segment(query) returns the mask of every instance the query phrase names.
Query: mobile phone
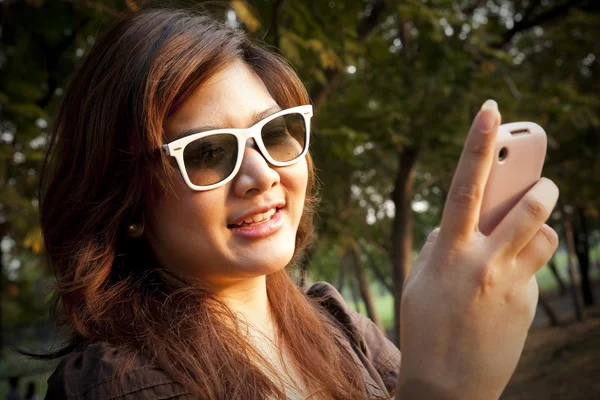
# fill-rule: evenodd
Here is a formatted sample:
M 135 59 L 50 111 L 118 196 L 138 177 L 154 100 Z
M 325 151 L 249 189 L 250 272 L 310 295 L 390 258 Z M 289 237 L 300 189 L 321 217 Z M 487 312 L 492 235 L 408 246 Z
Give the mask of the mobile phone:
M 546 153 L 547 143 L 546 133 L 541 126 L 532 122 L 516 122 L 502 125 L 498 127 L 494 161 L 485 188 L 480 212 L 479 231 L 486 235 L 490 234 L 493 230 L 531 187 L 540 179 Z

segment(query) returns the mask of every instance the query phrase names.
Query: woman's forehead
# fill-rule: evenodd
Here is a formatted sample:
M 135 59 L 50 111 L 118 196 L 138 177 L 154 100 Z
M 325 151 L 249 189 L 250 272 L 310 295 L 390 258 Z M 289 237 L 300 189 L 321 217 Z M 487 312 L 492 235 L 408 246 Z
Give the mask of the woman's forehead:
M 213 76 L 205 83 L 199 87 L 165 123 L 165 131 L 169 140 L 174 140 L 180 132 L 198 127 L 231 128 L 244 128 L 252 125 L 255 115 L 267 109 L 271 109 L 277 105 L 259 76 L 244 63 L 240 61 L 220 71 Z

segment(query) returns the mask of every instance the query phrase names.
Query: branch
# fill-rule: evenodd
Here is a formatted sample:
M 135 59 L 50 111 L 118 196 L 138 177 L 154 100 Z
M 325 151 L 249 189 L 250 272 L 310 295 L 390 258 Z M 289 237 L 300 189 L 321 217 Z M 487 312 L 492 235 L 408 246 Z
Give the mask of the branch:
M 384 0 L 377 0 L 374 4 L 370 14 L 365 18 L 361 21 L 357 28 L 358 41 L 362 43 L 367 39 L 377 25 L 385 8 Z
M 521 20 L 528 20 L 533 13 L 541 4 L 541 0 L 534 0 L 536 1 L 532 1 L 530 5 L 524 10 L 523 15 Z
M 468 7 L 463 10 L 463 14 L 468 15 L 471 17 L 476 10 L 481 7 L 485 4 L 485 0 L 476 0 L 476 1 L 472 6 Z
M 471 6 L 467 7 L 461 11 L 463 15 L 469 19 L 471 21 L 475 12 L 475 11 L 485 5 L 485 0 L 476 0 Z M 452 27 L 455 32 L 459 32 L 461 30 L 462 22 L 458 22 L 454 24 L 452 24 Z M 432 8 L 434 7 L 429 6 Z
M 360 242 L 356 242 L 361 249 L 362 253 L 366 255 L 369 265 L 378 279 L 390 293 L 393 293 L 393 285 L 388 282 L 384 273 L 380 270 L 371 253 L 366 250 Z
M 41 108 L 45 109 L 53 99 L 55 91 L 58 87 L 57 68 L 63 54 L 74 44 L 78 34 L 90 20 L 87 16 L 80 21 L 77 22 L 77 24 L 70 35 L 66 36 L 53 47 L 49 47 L 46 37 L 42 35 L 36 35 L 37 39 L 46 51 L 46 66 L 48 73 L 48 87 L 46 93 L 36 104 Z
M 121 14 L 120 12 L 114 9 L 90 0 L 62 0 L 63 2 L 70 3 L 74 5 L 81 5 L 95 10 L 101 13 L 104 13 L 116 17 L 120 16 Z
M 419 193 L 425 189 L 447 177 L 448 176 L 441 176 L 433 177 L 426 181 L 422 183 L 413 189 L 413 193 L 415 194 Z
M 500 49 L 509 43 L 516 34 L 523 32 L 535 26 L 541 25 L 569 12 L 573 8 L 583 3 L 586 0 L 570 0 L 563 4 L 541 13 L 534 17 L 528 20 L 524 19 L 518 22 L 510 29 L 505 32 L 502 38 L 502 40 L 491 46 L 494 48 Z
M 341 75 L 343 69 L 327 69 L 324 71 L 325 79 L 325 84 L 318 82 L 309 91 L 309 95 L 312 100 L 313 108 L 317 109 L 323 102 Z M 379 22 L 385 8 L 385 4 L 384 0 L 376 0 L 374 3 L 370 13 L 368 16 L 361 20 L 357 27 L 357 43 L 364 43 L 366 40 L 375 29 Z
M 280 10 L 284 0 L 277 0 L 274 5 L 272 13 L 272 24 L 273 40 L 273 44 L 278 50 L 280 45 L 279 24 L 279 16 Z
M 399 23 L 399 36 L 402 45 L 402 49 L 401 54 L 404 56 L 405 60 L 409 60 L 411 55 L 410 48 L 411 44 L 410 39 L 410 31 L 408 23 L 406 21 Z M 407 81 L 412 83 L 412 80 Z
M 522 95 L 518 89 L 517 85 L 514 81 L 504 69 L 502 69 L 503 78 L 509 88 L 515 99 L 520 100 L 522 97 Z

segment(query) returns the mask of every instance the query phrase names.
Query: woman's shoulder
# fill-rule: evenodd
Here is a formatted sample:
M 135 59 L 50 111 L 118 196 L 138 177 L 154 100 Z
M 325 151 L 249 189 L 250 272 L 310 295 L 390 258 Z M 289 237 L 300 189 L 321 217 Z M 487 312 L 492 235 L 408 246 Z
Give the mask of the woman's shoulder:
M 392 347 L 396 348 L 385 336 L 385 334 L 367 317 L 349 307 L 342 295 L 332 284 L 324 281 L 320 281 L 315 283 L 306 291 L 306 295 L 313 299 L 331 315 L 346 331 L 357 339 L 365 338 L 368 341 L 378 340 L 384 338 L 390 343 Z
M 388 391 L 392 393 L 396 387 L 401 359 L 401 352 L 370 319 L 350 308 L 338 290 L 328 282 L 321 281 L 315 283 L 306 291 L 306 295 L 318 303 L 335 319 L 347 336 L 348 340 L 368 375 L 376 381 L 379 386 L 382 382 Z
M 399 365 L 400 361 L 400 351 L 386 336 L 369 318 L 350 308 L 339 291 L 334 286 L 324 281 L 320 281 L 313 284 L 306 292 L 308 296 L 316 300 L 342 327 L 351 337 L 366 355 L 370 358 L 380 362 L 386 361 L 395 365 Z
M 125 352 L 110 344 L 103 342 L 98 342 L 89 345 L 81 351 L 71 353 L 63 358 L 53 373 L 48 379 L 48 389 L 45 400 L 62 399 L 88 399 L 93 400 L 100 399 L 104 400 L 115 399 L 126 400 L 139 399 L 181 399 L 186 398 L 187 393 L 183 387 L 175 382 L 166 374 L 154 365 L 145 357 L 137 354 L 127 365 L 127 372 L 121 377 L 118 370 L 124 366 Z

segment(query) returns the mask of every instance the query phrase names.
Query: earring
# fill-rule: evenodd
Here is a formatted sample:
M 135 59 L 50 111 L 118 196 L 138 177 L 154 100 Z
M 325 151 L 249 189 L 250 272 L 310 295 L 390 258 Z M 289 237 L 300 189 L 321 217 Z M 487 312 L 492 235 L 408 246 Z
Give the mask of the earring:
M 134 223 L 130 224 L 127 228 L 127 235 L 131 238 L 137 238 L 141 236 L 144 230 L 144 223 L 143 218 L 141 223 Z

